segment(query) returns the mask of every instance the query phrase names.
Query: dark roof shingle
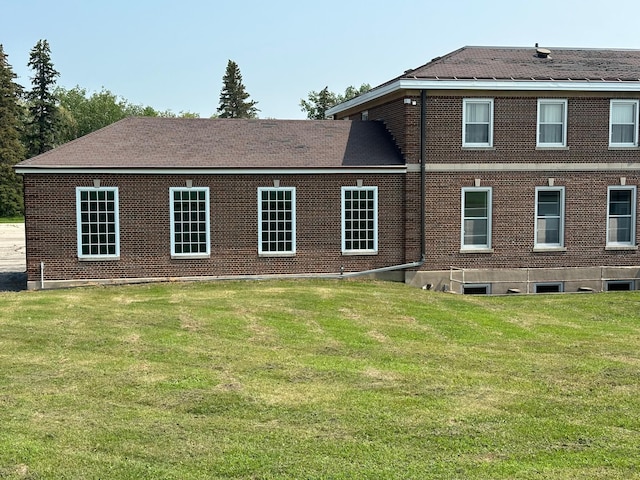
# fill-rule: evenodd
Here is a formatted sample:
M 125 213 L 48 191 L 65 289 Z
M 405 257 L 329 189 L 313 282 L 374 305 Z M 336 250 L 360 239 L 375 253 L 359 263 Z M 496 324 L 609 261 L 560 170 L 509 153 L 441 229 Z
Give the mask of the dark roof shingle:
M 467 46 L 436 59 L 420 67 L 406 72 L 401 78 L 436 79 L 479 79 L 518 80 L 564 80 L 629 81 L 640 82 L 640 50 L 608 49 L 548 48 L 551 52 L 548 58 L 542 58 L 536 54 L 536 47 L 473 47 Z
M 38 168 L 296 168 L 319 168 L 397 166 L 405 163 L 391 136 L 381 122 L 371 121 L 280 120 L 195 119 L 135 117 L 123 120 L 21 163 L 17 167 Z

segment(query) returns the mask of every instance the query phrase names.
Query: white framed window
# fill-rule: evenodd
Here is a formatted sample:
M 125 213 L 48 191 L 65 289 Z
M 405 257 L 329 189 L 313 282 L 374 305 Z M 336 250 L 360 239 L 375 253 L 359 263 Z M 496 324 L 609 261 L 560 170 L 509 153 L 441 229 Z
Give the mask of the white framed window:
M 118 187 L 76 187 L 76 196 L 77 238 L 77 253 L 79 259 L 118 259 L 120 254 L 119 235 L 119 218 Z
M 535 236 L 534 243 L 536 247 L 564 247 L 564 187 L 536 187 L 535 191 L 536 195 L 535 214 Z
M 638 147 L 638 122 L 639 100 L 611 100 L 610 105 L 610 123 L 609 132 L 610 146 L 615 147 Z
M 492 200 L 492 191 L 491 187 L 471 187 L 462 189 L 461 216 L 462 220 L 461 231 L 461 250 L 487 250 L 491 249 L 491 222 Z
M 636 197 L 636 186 L 609 186 L 608 191 L 607 230 L 607 246 L 620 246 L 624 247 L 635 246 L 635 237 Z
M 477 99 L 463 99 L 463 147 L 492 147 L 493 143 L 493 99 Z
M 296 187 L 258 187 L 258 252 L 262 255 L 293 255 L 296 251 Z
M 171 187 L 169 191 L 170 195 L 170 210 L 171 220 L 170 225 L 171 247 L 171 258 L 191 258 L 208 257 L 210 253 L 210 229 L 209 206 L 209 187 Z
M 538 99 L 537 141 L 537 146 L 542 147 L 566 147 L 567 143 L 566 139 L 567 129 L 567 100 L 551 99 Z
M 377 254 L 378 246 L 378 188 L 374 186 L 367 187 L 341 187 L 342 209 L 342 254 Z

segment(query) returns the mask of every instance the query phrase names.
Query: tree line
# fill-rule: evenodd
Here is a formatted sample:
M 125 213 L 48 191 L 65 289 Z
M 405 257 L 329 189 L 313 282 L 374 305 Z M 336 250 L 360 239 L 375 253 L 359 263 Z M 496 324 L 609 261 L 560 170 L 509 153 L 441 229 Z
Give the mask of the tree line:
M 13 166 L 19 162 L 37 155 L 125 118 L 135 116 L 198 118 L 199 114 L 183 111 L 176 114 L 169 110 L 160 112 L 149 106 L 134 104 L 104 88 L 100 91 L 91 93 L 79 86 L 69 89 L 55 85 L 60 74 L 54 67 L 48 40 L 39 40 L 30 52 L 28 66 L 32 70 L 31 86 L 28 90 L 16 82 L 17 78 L 0 43 L 0 217 L 12 217 L 23 215 L 22 180 L 14 173 Z M 234 61 L 229 60 L 222 81 L 219 105 L 213 118 L 258 118 L 257 101 L 251 100 L 243 83 L 239 67 Z M 326 110 L 335 105 L 370 90 L 369 85 L 363 84 L 360 88 L 348 87 L 344 94 L 335 94 L 326 87 L 318 92 L 310 91 L 307 99 L 301 99 L 299 106 L 309 119 L 324 119 Z

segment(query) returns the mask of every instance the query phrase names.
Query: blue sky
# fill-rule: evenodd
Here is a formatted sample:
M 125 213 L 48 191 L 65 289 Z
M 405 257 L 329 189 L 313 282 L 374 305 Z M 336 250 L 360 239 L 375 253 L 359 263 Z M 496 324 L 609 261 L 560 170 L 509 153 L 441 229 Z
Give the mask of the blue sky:
M 638 29 L 640 1 L 622 0 L 615 2 L 554 0 L 508 1 L 453 0 L 437 2 L 426 0 L 326 0 L 319 2 L 280 0 L 263 1 L 165 0 L 3 0 L 0 40 L 21 85 L 30 88 L 30 72 L 26 65 L 30 51 L 39 39 L 49 40 L 54 66 L 60 73 L 58 84 L 68 89 L 78 85 L 94 92 L 104 87 L 134 104 L 148 105 L 158 110 L 189 111 L 208 117 L 216 111 L 226 63 L 230 58 L 239 65 L 247 91 L 258 104 L 261 118 L 306 118 L 298 103 L 312 90 L 321 90 L 324 86 L 341 93 L 347 86 L 368 83 L 374 86 L 464 45 L 520 46 L 573 47 L 640 48 Z

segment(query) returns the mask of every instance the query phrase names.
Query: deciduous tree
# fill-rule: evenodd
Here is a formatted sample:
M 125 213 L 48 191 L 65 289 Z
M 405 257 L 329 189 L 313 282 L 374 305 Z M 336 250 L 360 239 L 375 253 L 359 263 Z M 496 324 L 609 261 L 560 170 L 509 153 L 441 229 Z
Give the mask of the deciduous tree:
M 309 92 L 307 100 L 301 99 L 300 104 L 301 110 L 307 113 L 307 118 L 312 119 L 325 119 L 327 109 L 356 97 L 372 89 L 369 84 L 363 84 L 358 88 L 351 86 L 347 87 L 344 94 L 339 94 L 329 91 L 328 86 L 323 89 L 319 92 L 313 91 Z

